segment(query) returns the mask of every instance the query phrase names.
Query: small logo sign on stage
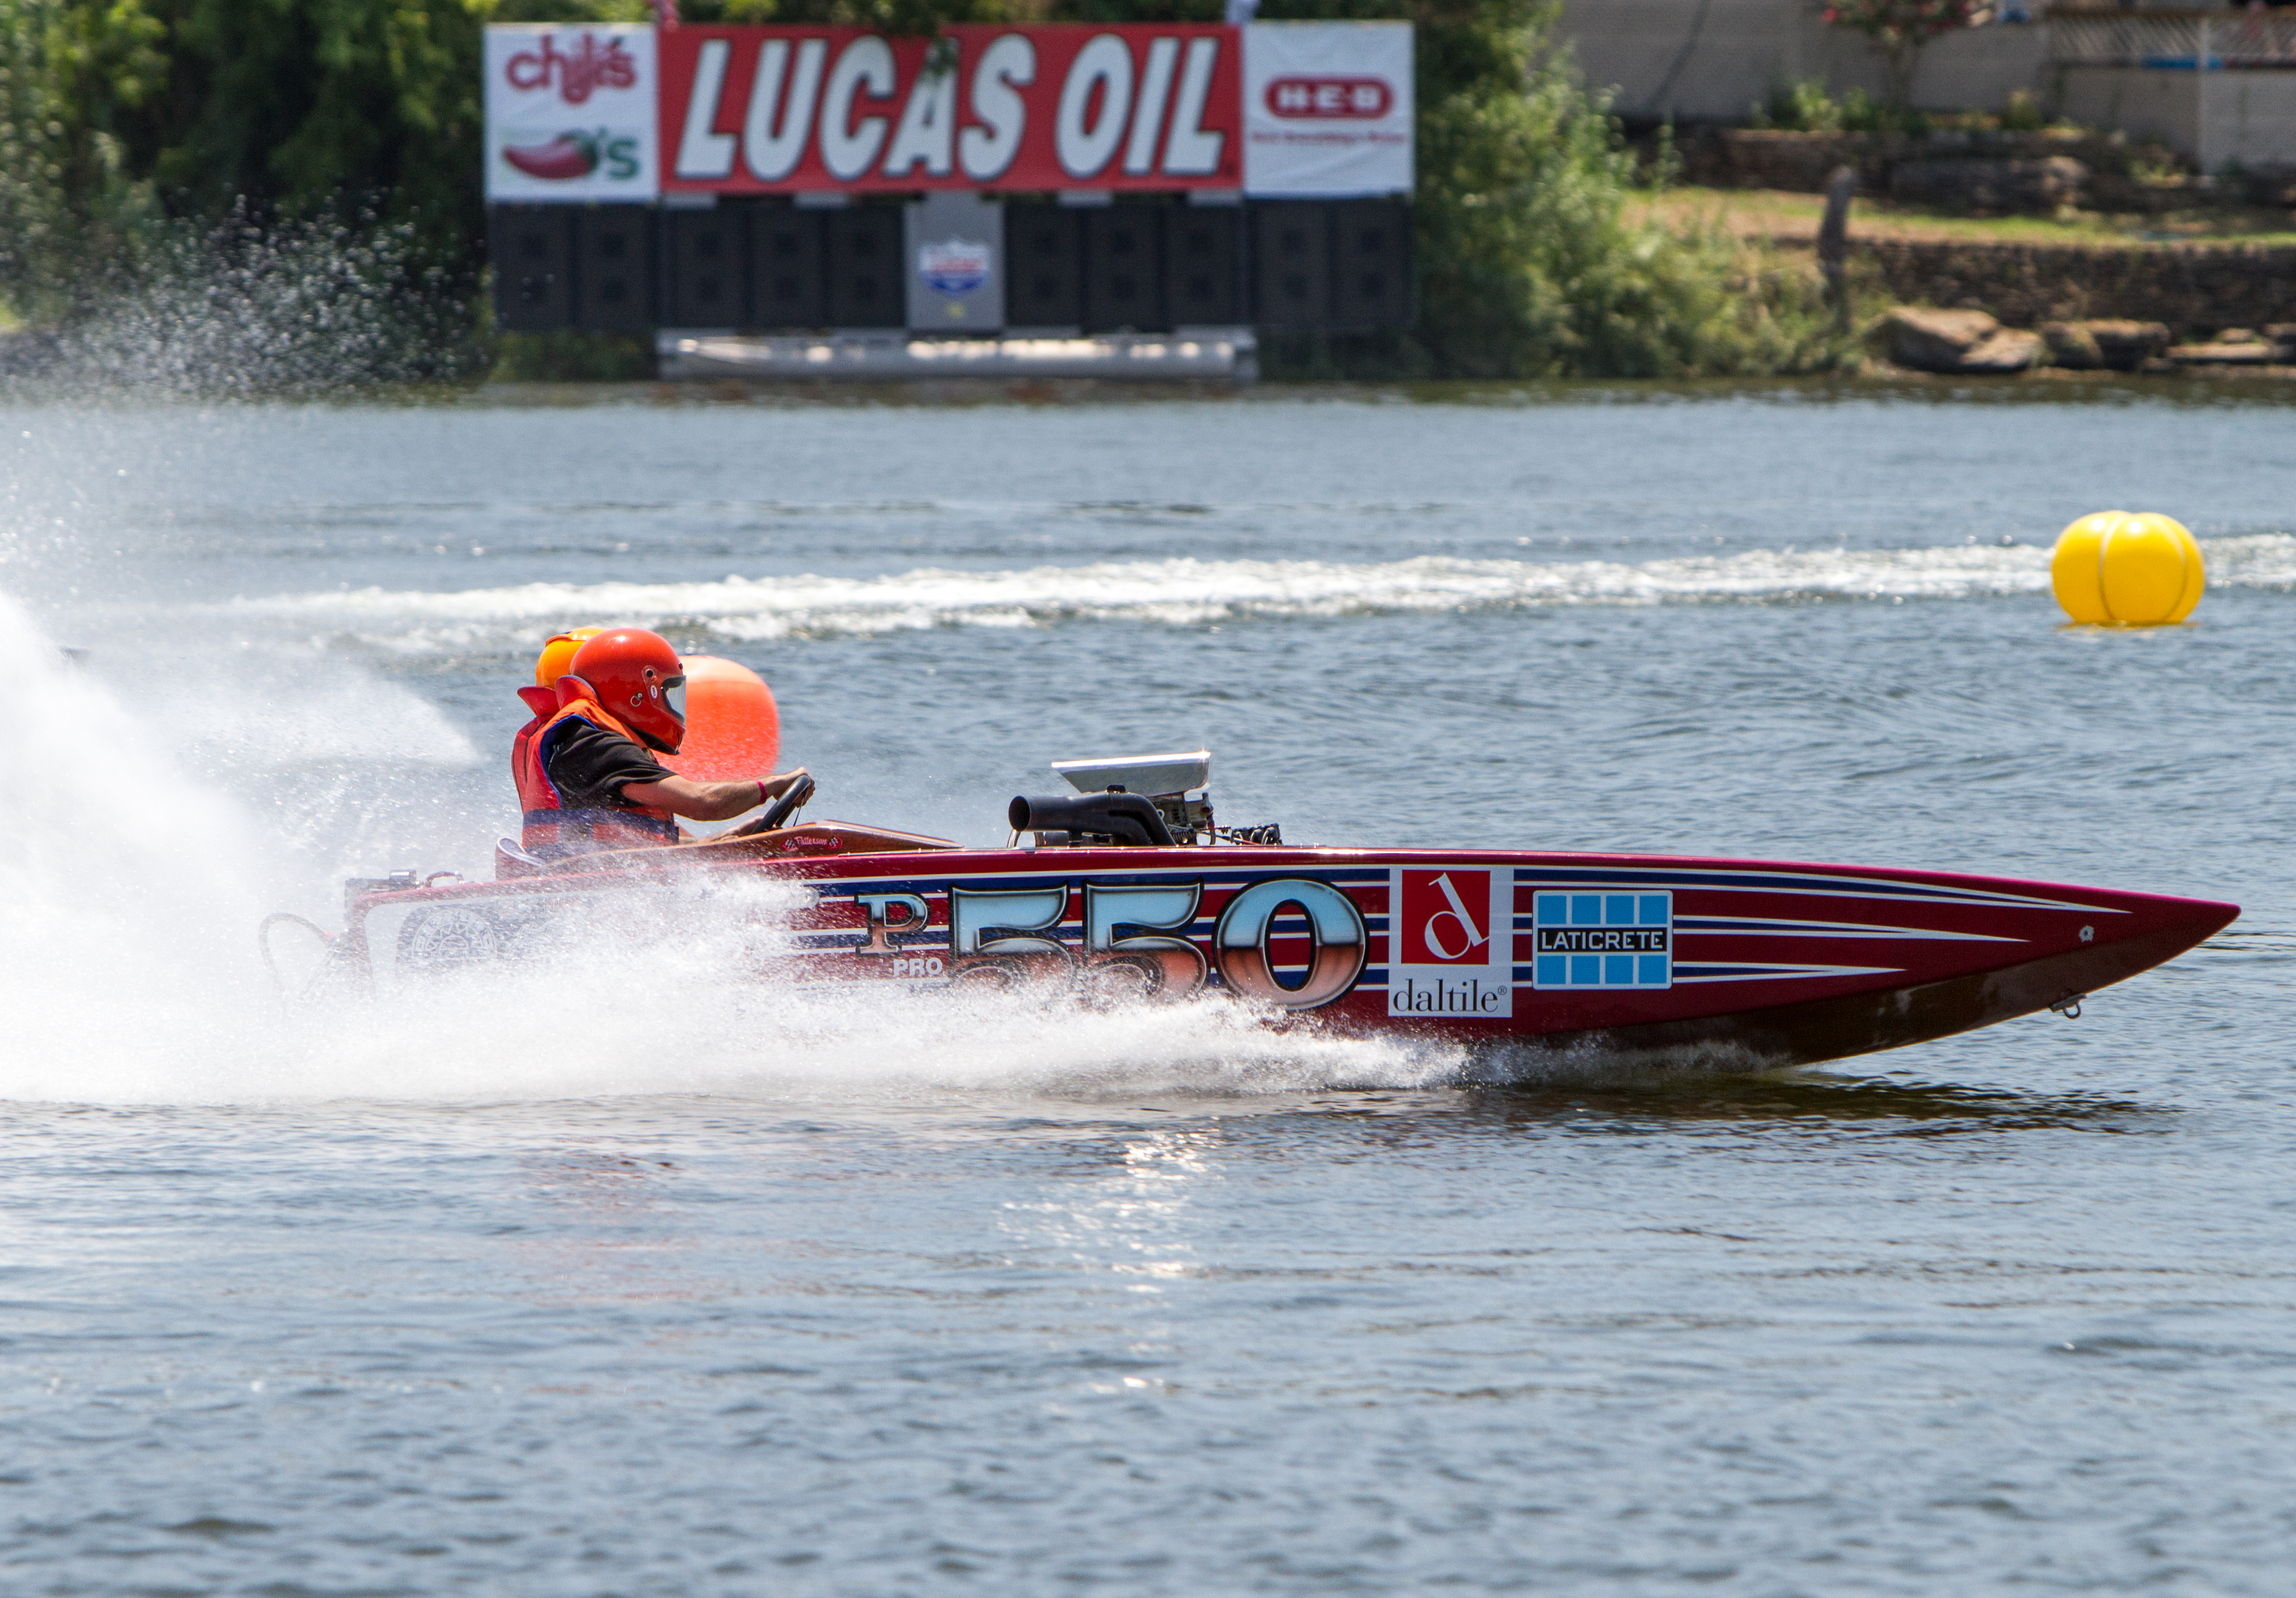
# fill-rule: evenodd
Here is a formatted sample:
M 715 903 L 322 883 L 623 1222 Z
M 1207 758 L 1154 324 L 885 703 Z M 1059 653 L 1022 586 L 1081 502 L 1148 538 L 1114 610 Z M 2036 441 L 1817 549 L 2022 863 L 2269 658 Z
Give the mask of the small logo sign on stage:
M 1267 86 L 1263 97 L 1268 111 L 1280 118 L 1374 119 L 1386 116 L 1393 106 L 1394 94 L 1383 78 L 1333 76 L 1277 78 Z
M 1398 868 L 1391 884 L 1388 1013 L 1394 1015 L 1505 1018 L 1513 1015 L 1513 914 L 1508 873 L 1486 867 Z
M 1592 892 L 1539 890 L 1534 895 L 1534 987 L 1538 989 L 1664 989 L 1671 987 L 1671 892 Z
M 966 295 L 980 288 L 988 278 L 992 263 L 992 250 L 988 242 L 954 238 L 940 242 L 925 243 L 919 248 L 919 271 L 922 281 L 932 291 L 953 298 Z

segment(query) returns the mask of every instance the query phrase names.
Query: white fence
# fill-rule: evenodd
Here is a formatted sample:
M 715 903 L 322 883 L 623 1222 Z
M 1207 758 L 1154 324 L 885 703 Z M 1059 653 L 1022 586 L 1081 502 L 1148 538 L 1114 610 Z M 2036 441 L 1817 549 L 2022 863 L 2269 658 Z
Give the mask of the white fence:
M 2167 70 L 2211 70 L 2296 69 L 2296 14 L 2266 11 L 2202 15 L 2186 12 L 2057 8 L 2047 16 L 2053 64 L 2134 68 Z
M 2234 165 L 2252 168 L 2296 167 L 2296 13 L 2271 11 L 2205 12 L 2108 9 L 2085 5 L 2054 8 L 2048 15 L 2049 53 L 2061 111 L 2076 120 L 2158 139 L 2194 158 L 2206 173 Z

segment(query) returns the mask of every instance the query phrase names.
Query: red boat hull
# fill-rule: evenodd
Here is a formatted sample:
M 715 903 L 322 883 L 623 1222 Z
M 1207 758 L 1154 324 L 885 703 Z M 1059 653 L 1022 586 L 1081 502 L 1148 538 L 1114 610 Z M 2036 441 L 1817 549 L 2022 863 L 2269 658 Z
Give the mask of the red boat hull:
M 1277 1023 L 1436 1036 L 1488 1049 L 1678 1058 L 1754 1069 L 1839 1058 L 1934 1038 L 2064 1003 L 2174 957 L 2234 920 L 2233 904 L 1968 875 L 1771 862 L 1644 856 L 1229 847 L 957 849 L 830 823 L 734 844 L 596 857 L 565 873 L 368 896 L 356 901 L 347 951 L 381 991 L 469 963 L 537 957 L 564 927 L 606 913 L 603 894 L 676 894 L 760 876 L 798 886 L 804 902 L 786 913 L 784 948 L 749 974 L 768 981 L 894 981 L 914 987 L 1047 983 L 1152 1001 L 1225 991 L 1260 1006 Z

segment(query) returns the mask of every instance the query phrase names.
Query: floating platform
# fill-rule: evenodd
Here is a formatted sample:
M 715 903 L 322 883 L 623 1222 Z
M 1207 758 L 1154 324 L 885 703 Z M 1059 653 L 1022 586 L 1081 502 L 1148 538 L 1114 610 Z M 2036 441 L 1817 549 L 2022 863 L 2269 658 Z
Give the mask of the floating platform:
M 745 335 L 720 332 L 663 329 L 656 336 L 660 375 L 668 380 L 796 380 L 1093 379 L 1254 381 L 1258 378 L 1257 338 L 1250 327 L 1185 329 L 1168 333 L 1026 334 L 963 338 L 933 337 L 892 330 L 786 335 Z

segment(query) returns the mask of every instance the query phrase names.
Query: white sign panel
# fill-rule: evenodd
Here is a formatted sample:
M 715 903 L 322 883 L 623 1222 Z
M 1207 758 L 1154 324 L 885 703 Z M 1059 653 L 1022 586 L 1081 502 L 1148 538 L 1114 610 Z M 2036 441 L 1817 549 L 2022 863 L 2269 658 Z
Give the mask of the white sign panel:
M 616 25 L 496 25 L 486 29 L 486 195 L 490 201 L 651 201 L 658 195 L 656 38 L 652 27 Z
M 1313 197 L 1409 193 L 1414 185 L 1413 30 L 1403 22 L 1276 22 L 1250 24 L 1243 29 L 1244 187 L 1254 197 Z
M 996 330 L 1003 326 L 1003 208 L 977 193 L 939 191 L 906 208 L 905 237 L 910 265 L 906 299 L 908 327 L 922 332 Z

